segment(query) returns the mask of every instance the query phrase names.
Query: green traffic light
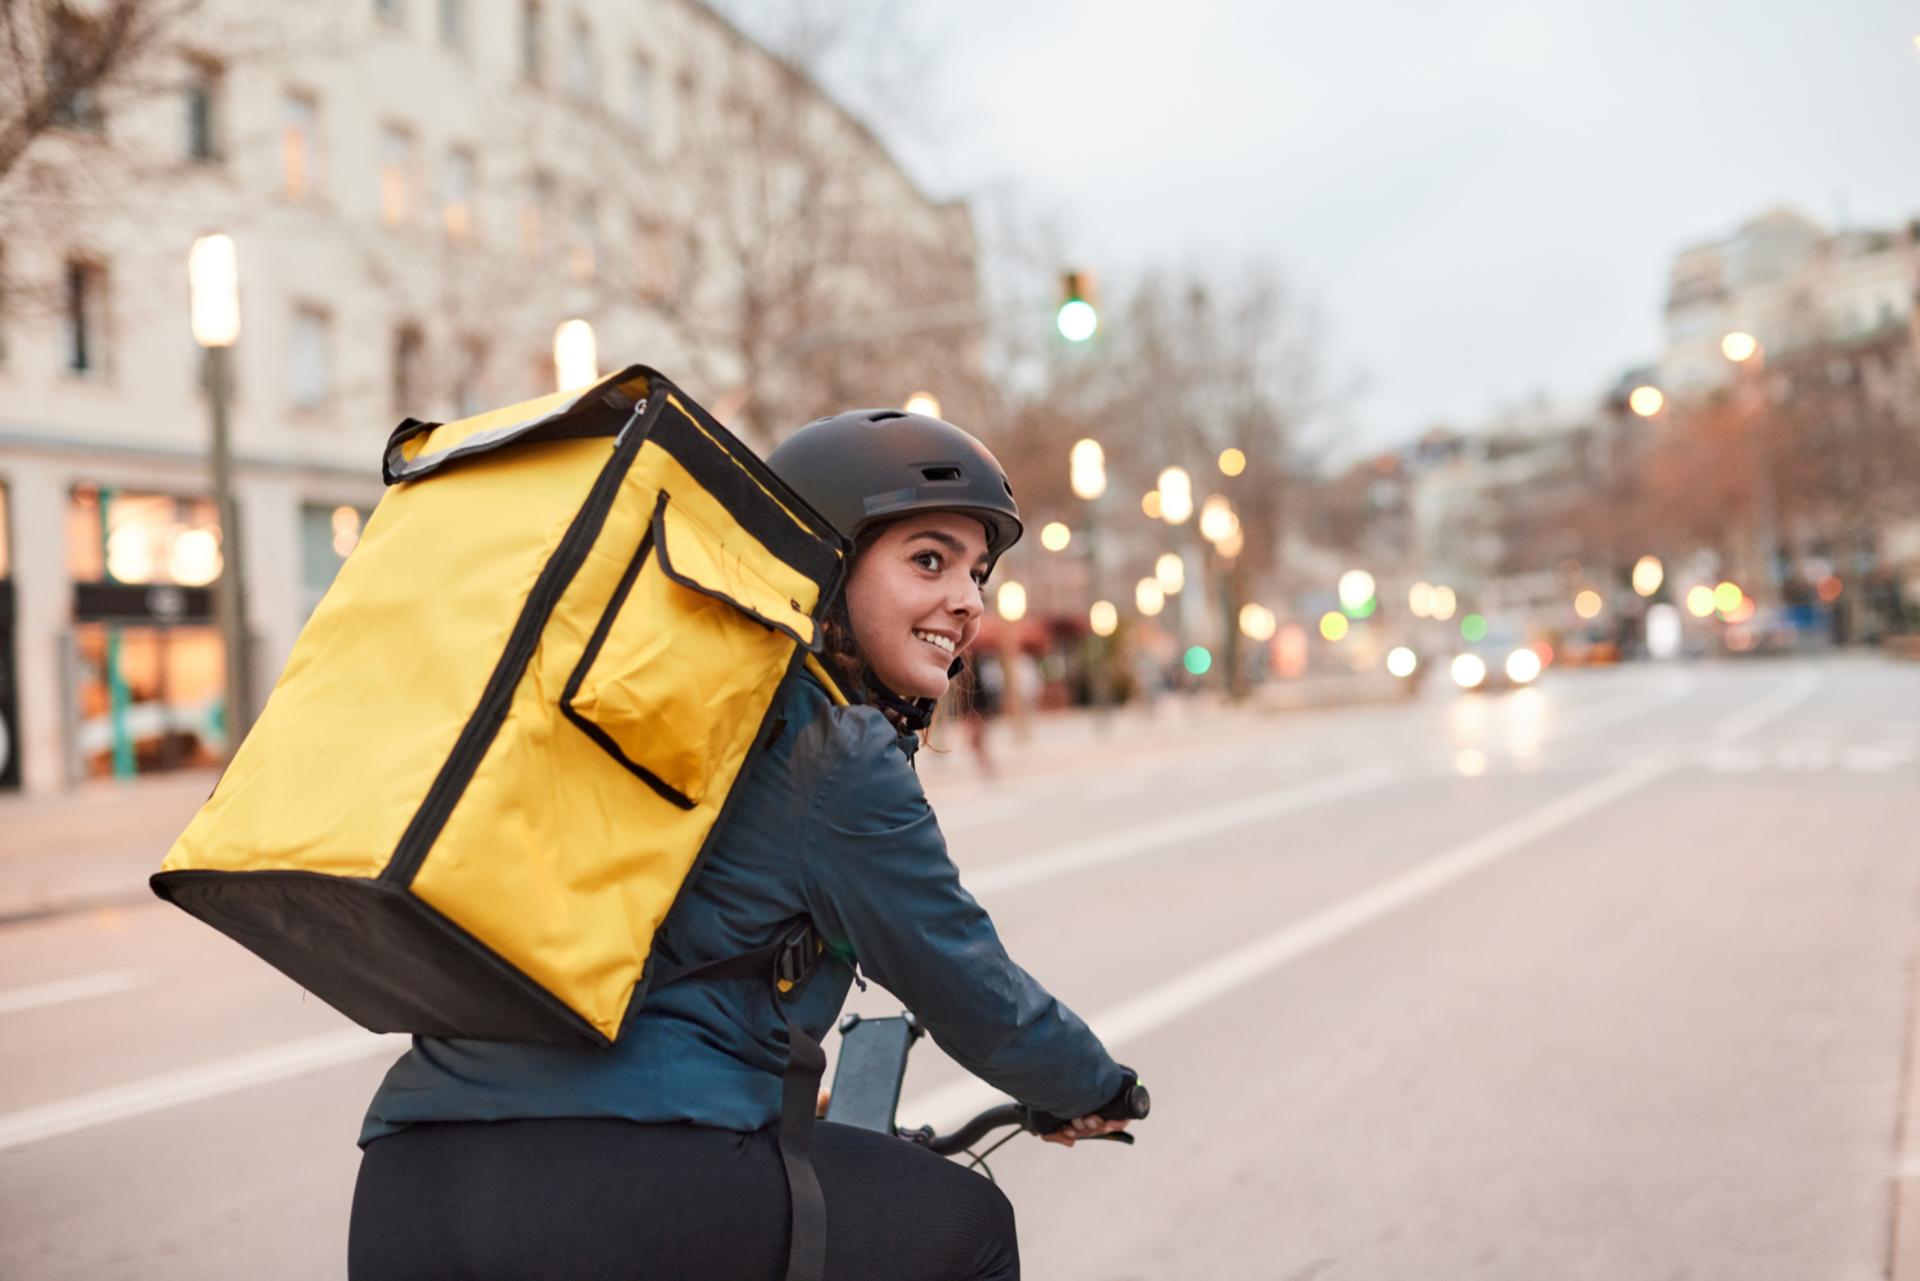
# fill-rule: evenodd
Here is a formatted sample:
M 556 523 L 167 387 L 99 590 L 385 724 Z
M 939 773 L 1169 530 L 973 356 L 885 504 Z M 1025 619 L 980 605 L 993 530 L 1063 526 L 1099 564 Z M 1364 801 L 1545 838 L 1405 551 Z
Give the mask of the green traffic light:
M 1084 299 L 1075 297 L 1067 300 L 1059 309 L 1056 316 L 1056 325 L 1059 332 L 1066 340 L 1077 343 L 1084 342 L 1091 338 L 1098 328 L 1098 315 L 1096 309 Z

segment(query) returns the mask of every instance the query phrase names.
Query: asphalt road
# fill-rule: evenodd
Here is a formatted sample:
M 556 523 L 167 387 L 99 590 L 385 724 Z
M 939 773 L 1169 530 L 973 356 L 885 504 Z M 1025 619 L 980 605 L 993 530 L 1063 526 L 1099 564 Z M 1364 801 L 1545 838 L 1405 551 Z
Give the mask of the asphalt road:
M 1138 733 L 983 784 L 956 758 L 927 771 L 956 859 L 1020 960 L 1089 1020 L 1152 1087 L 1157 1107 L 1135 1145 L 1009 1143 L 991 1162 L 1019 1211 L 1027 1274 L 1039 1278 L 1445 1278 L 1847 1281 L 1885 1276 L 1902 1145 L 1910 996 L 1920 895 L 1920 667 L 1840 660 L 1561 673 L 1526 691 L 1233 721 L 1212 739 Z M 158 903 L 0 927 L 0 1277 L 332 1279 L 342 1275 L 358 1116 L 396 1046 L 357 1030 L 213 932 Z M 900 1119 L 948 1125 L 994 1099 L 924 1043 L 911 1070 Z M 850 1007 L 881 1014 L 897 1009 L 876 989 Z

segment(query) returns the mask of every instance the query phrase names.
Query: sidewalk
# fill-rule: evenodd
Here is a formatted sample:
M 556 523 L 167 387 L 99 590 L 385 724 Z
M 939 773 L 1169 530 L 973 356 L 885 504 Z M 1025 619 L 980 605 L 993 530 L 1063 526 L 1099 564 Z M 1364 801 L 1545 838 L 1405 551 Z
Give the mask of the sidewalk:
M 55 795 L 0 798 L 0 924 L 98 907 L 150 902 L 147 880 L 214 787 L 218 771 L 200 770 L 121 781 L 94 781 Z M 1239 708 L 1205 697 L 1164 697 L 1152 706 L 1135 704 L 1100 713 L 1084 708 L 1033 714 L 1023 730 L 1002 716 L 989 724 L 988 741 L 995 777 L 983 777 L 961 722 L 948 720 L 936 725 L 932 749 L 920 752 L 917 766 L 935 800 L 962 800 L 1006 779 L 1033 780 L 1178 752 L 1256 730 L 1270 713 L 1375 699 L 1297 689 L 1289 696 L 1272 691 Z

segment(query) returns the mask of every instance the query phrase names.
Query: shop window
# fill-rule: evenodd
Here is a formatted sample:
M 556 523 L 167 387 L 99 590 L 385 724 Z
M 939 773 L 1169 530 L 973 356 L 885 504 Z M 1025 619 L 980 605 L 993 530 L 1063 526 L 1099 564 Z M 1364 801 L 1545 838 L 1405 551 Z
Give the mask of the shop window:
M 174 496 L 111 490 L 83 484 L 73 491 L 68 504 L 67 543 L 68 578 L 76 584 L 161 585 L 202 588 L 216 581 L 222 568 L 221 537 L 215 505 L 210 499 L 185 499 Z
M 218 629 L 204 622 L 126 622 L 101 620 L 78 622 L 75 626 L 77 749 L 87 777 L 120 777 L 175 769 L 212 767 L 220 763 L 227 745 L 224 725 L 225 655 Z

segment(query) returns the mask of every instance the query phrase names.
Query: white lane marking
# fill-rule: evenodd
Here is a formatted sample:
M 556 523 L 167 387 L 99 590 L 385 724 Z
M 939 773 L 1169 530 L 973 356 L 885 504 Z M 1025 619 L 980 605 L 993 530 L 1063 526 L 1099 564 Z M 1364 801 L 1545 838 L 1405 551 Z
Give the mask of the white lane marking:
M 0 1016 L 100 996 L 109 995 L 149 985 L 153 979 L 142 971 L 123 969 L 0 991 Z
M 0 1115 L 0 1151 L 266 1083 L 381 1054 L 397 1054 L 406 1048 L 410 1038 L 399 1034 L 379 1035 L 352 1029 L 240 1055 L 35 1108 Z
M 1109 1050 L 1138 1039 L 1290 963 L 1420 901 L 1675 770 L 1677 759 L 1663 754 L 1630 764 L 1450 849 L 1370 889 L 1307 916 L 1158 985 L 1087 1020 Z M 947 1129 L 1006 1097 L 978 1079 L 967 1077 L 909 1099 L 898 1111 L 905 1122 Z M 1764 705 L 1765 716 L 1745 713 L 1739 723 L 1723 730 L 1723 740 L 1750 732 L 1789 710 L 1817 688 L 1817 681 L 1796 686 L 1794 699 L 1776 697 Z
M 1233 802 L 1199 814 L 1183 813 L 1163 821 L 1074 843 L 1040 855 L 962 875 L 963 884 L 976 895 L 1003 891 L 1192 842 L 1201 837 L 1378 788 L 1403 777 L 1402 772 L 1389 767 L 1369 766 L 1315 781 Z
M 1774 719 L 1812 694 L 1822 683 L 1818 670 L 1802 670 L 1790 681 L 1778 689 L 1773 694 L 1722 720 L 1712 733 L 1715 740 L 1722 743 L 1731 742 Z

